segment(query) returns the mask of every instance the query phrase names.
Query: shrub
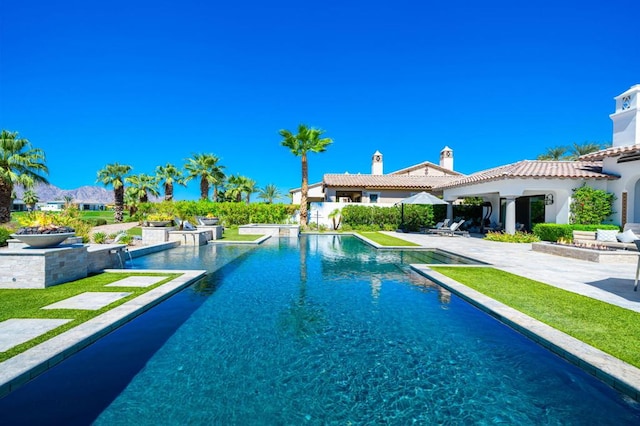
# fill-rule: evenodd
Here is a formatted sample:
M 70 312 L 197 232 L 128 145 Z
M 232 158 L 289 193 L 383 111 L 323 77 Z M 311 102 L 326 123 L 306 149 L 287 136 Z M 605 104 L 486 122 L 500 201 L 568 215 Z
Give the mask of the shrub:
M 600 224 L 608 217 L 613 214 L 613 203 L 615 196 L 611 193 L 601 190 L 596 190 L 584 184 L 582 186 L 573 190 L 572 200 L 570 207 L 571 222 L 575 224 L 595 225 Z
M 343 230 L 352 229 L 364 231 L 395 230 L 401 225 L 402 219 L 401 207 L 385 207 L 362 205 L 349 205 L 344 207 L 341 212 Z M 407 231 L 418 231 L 420 227 L 433 225 L 433 207 L 429 205 L 404 205 L 404 226 Z
M 92 237 L 95 244 L 102 244 L 106 241 L 107 235 L 103 232 L 95 232 Z
M 510 243 L 528 243 L 537 242 L 541 239 L 532 233 L 522 232 L 519 231 L 514 234 L 508 234 L 500 232 L 491 232 L 487 233 L 484 239 L 491 241 L 496 241 Z
M 540 240 L 545 241 L 555 242 L 562 238 L 569 241 L 573 241 L 573 230 L 586 231 L 595 231 L 598 229 L 614 229 L 618 230 L 620 229 L 617 225 L 605 224 L 590 225 L 570 224 L 539 223 L 535 225 L 532 231 Z
M 11 238 L 10 236 L 11 232 L 10 230 L 3 227 L 0 227 L 0 246 L 3 246 L 7 244 L 6 241 Z
M 105 225 L 107 224 L 107 220 L 103 218 L 94 218 L 92 219 L 88 219 L 87 222 L 94 226 L 100 226 Z

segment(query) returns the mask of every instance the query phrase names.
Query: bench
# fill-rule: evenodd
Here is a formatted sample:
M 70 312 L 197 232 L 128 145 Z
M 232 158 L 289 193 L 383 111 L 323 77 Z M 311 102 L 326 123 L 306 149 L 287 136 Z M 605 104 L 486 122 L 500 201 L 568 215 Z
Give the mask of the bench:
M 606 241 L 598 241 L 596 238 L 596 231 L 581 231 L 573 230 L 573 242 L 579 244 L 583 244 L 587 246 L 592 245 L 597 245 L 626 250 L 632 250 L 636 251 L 638 250 L 635 243 L 623 243 L 618 241 L 614 242 Z M 627 223 L 624 228 L 623 232 L 631 229 L 636 235 L 640 237 L 640 223 Z

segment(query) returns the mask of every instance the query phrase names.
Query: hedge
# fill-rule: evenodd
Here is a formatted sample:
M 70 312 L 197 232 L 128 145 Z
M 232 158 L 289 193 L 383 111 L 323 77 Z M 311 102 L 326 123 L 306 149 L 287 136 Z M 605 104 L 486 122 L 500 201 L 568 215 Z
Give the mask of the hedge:
M 6 245 L 6 241 L 12 237 L 10 237 L 11 231 L 3 227 L 0 227 L 0 246 L 2 246 Z
M 586 231 L 596 231 L 597 229 L 620 230 L 620 227 L 616 225 L 606 224 L 592 225 L 570 224 L 538 223 L 534 226 L 532 232 L 535 235 L 544 241 L 556 242 L 561 238 L 571 241 L 573 240 L 573 230 Z
M 398 206 L 390 207 L 381 207 L 377 206 L 352 204 L 342 208 L 341 212 L 342 220 L 345 229 L 366 230 L 394 230 L 400 227 L 402 223 L 402 207 Z M 420 227 L 424 227 L 433 225 L 433 208 L 429 205 L 404 205 L 404 229 L 413 232 L 418 231 Z

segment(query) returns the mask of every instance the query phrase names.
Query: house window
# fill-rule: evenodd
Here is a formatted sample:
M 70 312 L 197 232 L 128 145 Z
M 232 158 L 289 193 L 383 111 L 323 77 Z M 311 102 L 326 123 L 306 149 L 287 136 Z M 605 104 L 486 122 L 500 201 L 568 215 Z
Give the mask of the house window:
M 631 98 L 630 96 L 626 96 L 622 98 L 622 110 L 625 110 L 630 109 L 631 105 Z
M 369 195 L 369 199 L 370 203 L 378 203 L 379 195 L 379 193 L 370 193 Z

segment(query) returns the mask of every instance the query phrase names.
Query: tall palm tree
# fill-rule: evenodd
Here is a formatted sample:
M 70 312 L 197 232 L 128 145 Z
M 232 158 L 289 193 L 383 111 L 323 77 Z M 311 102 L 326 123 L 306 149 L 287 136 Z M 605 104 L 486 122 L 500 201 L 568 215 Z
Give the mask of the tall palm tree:
M 12 202 L 12 195 L 15 184 L 21 184 L 27 188 L 32 187 L 35 182 L 39 182 L 48 183 L 43 174 L 48 174 L 48 169 L 45 163 L 45 154 L 43 150 L 37 148 L 33 148 L 28 140 L 23 138 L 19 138 L 17 132 L 10 132 L 3 129 L 0 133 L 0 223 L 5 223 L 10 221 L 11 217 L 10 213 Z
M 97 182 L 100 182 L 106 186 L 112 186 L 114 190 L 114 205 L 115 203 L 114 220 L 117 222 L 123 222 L 124 198 L 124 178 L 132 169 L 132 167 L 128 165 L 122 165 L 118 163 L 111 163 L 113 164 L 108 164 L 102 169 L 97 172 Z
M 259 192 L 258 198 L 262 199 L 268 204 L 272 204 L 276 200 L 282 197 L 282 194 L 275 184 L 268 184 L 257 192 Z
M 182 171 L 172 164 L 168 163 L 164 166 L 158 166 L 155 171 L 158 182 L 163 184 L 164 190 L 164 197 L 165 201 L 173 201 L 174 184 L 177 184 L 185 186 L 185 182 Z
M 307 205 L 308 185 L 308 168 L 307 155 L 308 151 L 317 153 L 325 151 L 327 146 L 334 141 L 329 138 L 320 138 L 325 131 L 320 129 L 310 128 L 303 124 L 299 124 L 296 136 L 284 128 L 278 132 L 283 138 L 280 144 L 290 149 L 295 156 L 301 157 L 302 177 L 300 212 L 300 224 L 305 227 L 308 223 L 308 209 Z
M 131 185 L 131 196 L 137 196 L 140 203 L 147 203 L 149 194 L 157 197 L 159 195 L 157 178 L 143 173 L 135 175 L 132 175 L 125 178 L 125 181 Z
M 560 160 L 567 159 L 569 148 L 565 146 L 556 146 L 558 147 L 547 148 L 545 153 L 541 154 L 536 158 L 539 160 Z
M 194 178 L 200 178 L 200 187 L 201 199 L 205 200 L 208 199 L 209 187 L 213 184 L 214 190 L 214 202 L 218 198 L 218 188 L 224 181 L 225 176 L 222 170 L 224 166 L 218 165 L 219 158 L 212 154 L 194 154 L 192 158 L 187 159 L 187 163 L 185 167 L 187 174 L 184 181 L 186 182 Z

